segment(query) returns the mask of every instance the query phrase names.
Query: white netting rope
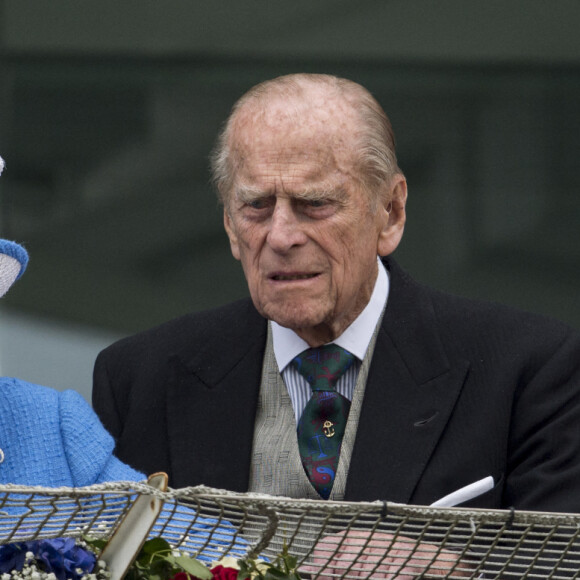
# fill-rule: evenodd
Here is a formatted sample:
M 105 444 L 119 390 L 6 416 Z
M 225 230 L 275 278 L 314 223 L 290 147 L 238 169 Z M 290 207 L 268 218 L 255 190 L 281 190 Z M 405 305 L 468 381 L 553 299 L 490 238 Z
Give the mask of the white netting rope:
M 165 505 L 150 535 L 163 537 L 174 546 L 207 561 L 226 555 L 273 558 L 285 547 L 308 569 L 311 576 L 370 577 L 388 570 L 405 571 L 407 578 L 464 577 L 467 572 L 472 578 L 580 578 L 580 515 L 500 510 L 475 510 L 413 506 L 382 502 L 336 502 L 290 499 L 247 493 L 237 493 L 200 486 L 161 492 L 143 483 L 117 482 L 79 488 L 49 488 L 0 485 L 0 543 L 86 534 L 101 537 L 110 537 L 139 495 L 149 495 L 162 499 Z

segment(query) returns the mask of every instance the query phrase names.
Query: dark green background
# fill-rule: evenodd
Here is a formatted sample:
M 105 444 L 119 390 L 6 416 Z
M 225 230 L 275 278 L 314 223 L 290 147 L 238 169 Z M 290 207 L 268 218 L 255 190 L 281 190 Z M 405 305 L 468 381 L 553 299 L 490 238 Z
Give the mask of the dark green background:
M 122 334 L 145 328 L 185 312 L 210 307 L 247 294 L 240 266 L 231 257 L 208 174 L 207 156 L 217 132 L 235 99 L 256 82 L 292 71 L 328 72 L 357 80 L 371 90 L 390 116 L 397 136 L 399 162 L 409 181 L 408 226 L 397 257 L 415 277 L 453 293 L 483 297 L 550 314 L 580 327 L 579 273 L 580 175 L 580 1 L 545 2 L 387 1 L 209 2 L 136 0 L 129 2 L 0 0 L 0 151 L 8 166 L 0 181 L 1 235 L 25 243 L 32 257 L 28 273 L 4 301 L 5 307 L 45 318 L 103 328 Z

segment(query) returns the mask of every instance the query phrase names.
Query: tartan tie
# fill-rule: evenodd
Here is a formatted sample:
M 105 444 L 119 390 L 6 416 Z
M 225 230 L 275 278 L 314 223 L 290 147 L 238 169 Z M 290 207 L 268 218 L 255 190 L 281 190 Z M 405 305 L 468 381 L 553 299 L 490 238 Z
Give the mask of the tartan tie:
M 354 362 L 354 356 L 344 349 L 334 344 L 329 344 L 321 347 L 308 349 L 293 359 L 291 363 L 312 387 L 312 395 L 305 408 L 299 421 L 297 431 L 299 448 L 304 468 L 313 486 L 323 499 L 328 499 L 332 489 L 338 463 L 341 445 L 350 408 L 350 401 L 336 391 L 335 385 L 338 380 Z

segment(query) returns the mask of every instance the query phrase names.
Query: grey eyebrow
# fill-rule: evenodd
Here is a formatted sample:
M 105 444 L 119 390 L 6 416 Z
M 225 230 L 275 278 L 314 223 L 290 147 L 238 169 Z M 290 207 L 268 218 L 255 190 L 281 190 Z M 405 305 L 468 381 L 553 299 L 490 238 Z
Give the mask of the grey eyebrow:
M 344 199 L 346 196 L 346 191 L 341 188 L 341 189 L 321 187 L 315 187 L 317 188 L 306 189 L 295 194 L 295 197 L 300 198 L 306 198 L 311 200 L 326 199 L 330 198 L 337 199 Z
M 242 186 L 237 188 L 235 192 L 235 198 L 244 203 L 250 201 L 266 197 L 270 197 L 270 194 L 259 188 L 248 186 Z
M 293 198 L 300 201 L 313 201 L 332 200 L 340 202 L 344 202 L 348 197 L 346 189 L 327 186 L 323 184 L 318 186 L 304 189 L 296 192 L 290 193 L 289 197 Z M 276 193 L 271 193 L 260 188 L 243 185 L 237 188 L 234 193 L 235 198 L 242 203 L 246 203 L 260 199 L 271 197 L 275 197 Z

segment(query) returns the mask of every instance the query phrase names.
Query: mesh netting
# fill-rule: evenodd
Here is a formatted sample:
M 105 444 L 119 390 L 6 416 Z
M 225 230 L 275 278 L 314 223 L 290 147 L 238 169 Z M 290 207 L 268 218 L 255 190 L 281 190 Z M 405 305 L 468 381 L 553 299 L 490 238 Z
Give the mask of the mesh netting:
M 498 510 L 474 510 L 412 506 L 379 502 L 341 502 L 287 499 L 253 494 L 239 494 L 202 486 L 161 492 L 145 484 L 120 482 L 80 488 L 51 488 L 0 486 L 0 543 L 86 534 L 95 537 L 110 537 L 138 495 L 154 495 L 164 501 L 164 507 L 150 535 L 164 537 L 173 546 L 203 560 L 213 560 L 225 555 L 273 558 L 285 547 L 298 558 L 302 570 L 310 577 L 369 578 L 394 574 L 401 578 L 459 577 L 486 578 L 580 578 L 580 515 Z

